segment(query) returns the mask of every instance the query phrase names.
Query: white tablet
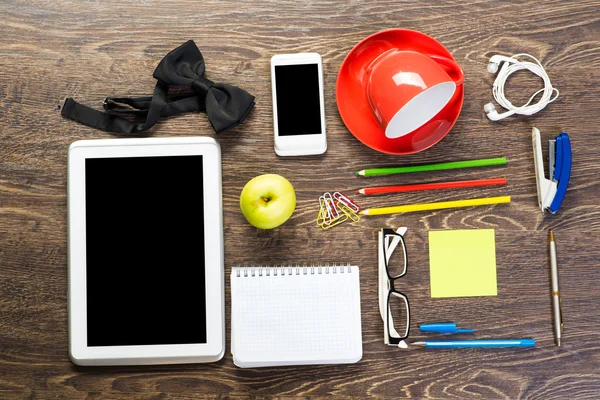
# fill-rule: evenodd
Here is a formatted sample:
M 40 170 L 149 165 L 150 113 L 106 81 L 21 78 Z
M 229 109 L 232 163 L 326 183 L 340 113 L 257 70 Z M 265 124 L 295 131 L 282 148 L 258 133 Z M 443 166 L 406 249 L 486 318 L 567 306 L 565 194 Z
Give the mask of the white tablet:
M 69 281 L 68 300 L 69 322 L 69 349 L 71 360 L 77 365 L 127 365 L 212 362 L 222 358 L 225 348 L 224 283 L 220 146 L 211 138 L 149 138 L 145 139 L 118 139 L 77 141 L 70 146 L 68 157 L 68 199 Z

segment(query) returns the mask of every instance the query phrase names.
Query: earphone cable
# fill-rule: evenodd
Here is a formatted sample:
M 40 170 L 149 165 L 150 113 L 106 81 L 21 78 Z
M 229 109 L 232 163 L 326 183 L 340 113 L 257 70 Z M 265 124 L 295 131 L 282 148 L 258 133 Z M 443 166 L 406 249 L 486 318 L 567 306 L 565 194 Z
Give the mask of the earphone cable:
M 507 110 L 506 115 L 500 114 L 503 118 L 514 114 L 529 115 L 535 114 L 557 99 L 559 95 L 558 89 L 554 88 L 551 83 L 548 75 L 538 59 L 528 54 L 522 53 L 515 55 L 509 58 L 516 60 L 511 62 L 504 61 L 502 67 L 498 73 L 493 85 L 493 96 L 497 103 Z M 514 106 L 506 97 L 504 91 L 505 84 L 511 74 L 521 70 L 528 70 L 541 78 L 544 83 L 544 88 L 539 90 L 533 94 L 525 104 L 521 106 Z M 522 61 L 518 61 L 516 57 L 529 57 L 536 62 Z M 536 104 L 531 104 L 540 93 L 543 93 L 540 99 Z

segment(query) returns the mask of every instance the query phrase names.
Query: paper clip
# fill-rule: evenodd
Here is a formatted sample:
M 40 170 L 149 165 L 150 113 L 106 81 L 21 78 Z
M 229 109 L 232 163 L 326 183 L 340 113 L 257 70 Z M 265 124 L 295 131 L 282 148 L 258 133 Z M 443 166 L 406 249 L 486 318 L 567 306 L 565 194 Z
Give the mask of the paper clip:
M 334 200 L 332 196 L 329 192 L 325 192 L 327 193 L 324 193 L 322 197 L 323 197 L 325 201 L 325 205 L 328 212 L 328 215 L 332 218 L 330 219 L 334 220 L 340 217 L 339 213 L 335 205 L 335 204 Z
M 323 224 L 326 220 L 331 219 L 331 217 L 328 212 L 325 205 L 326 202 L 323 196 L 319 196 L 319 206 L 320 206 L 319 210 L 319 214 L 317 220 L 317 221 L 321 220 Z
M 318 226 L 323 227 L 328 223 L 326 222 L 332 219 L 330 215 L 328 215 L 328 212 L 325 206 L 325 199 L 321 195 L 319 199 L 320 206 L 319 211 L 316 222 Z
M 344 222 L 349 218 L 348 214 L 344 212 L 344 214 L 337 217 L 338 218 L 326 220 L 325 217 L 327 210 L 324 206 L 320 208 L 317 218 L 316 224 L 325 230 L 340 224 Z M 324 204 L 324 201 L 321 203 Z
M 326 192 L 321 196 L 319 198 L 319 209 L 316 221 L 316 225 L 325 230 L 341 224 L 349 219 L 354 222 L 358 222 L 360 218 L 358 214 L 360 207 L 346 196 L 339 192 L 335 192 L 332 196 L 330 192 Z
M 360 211 L 360 207 L 354 202 L 342 193 L 340 192 L 334 192 L 333 197 L 333 198 L 337 200 L 341 203 L 346 206 L 350 209 L 357 213 Z
M 331 198 L 327 198 L 323 196 L 320 196 L 319 201 L 320 207 L 316 222 L 318 226 L 322 227 L 324 229 L 328 229 L 345 221 L 348 217 L 344 214 L 343 216 L 347 218 L 340 218 L 342 217 L 339 213 L 334 202 L 333 204 Z M 332 214 L 336 214 L 335 218 Z
M 320 213 L 319 217 L 321 217 L 322 221 L 322 223 L 327 224 L 334 220 L 335 218 L 333 214 L 333 209 L 335 209 L 335 205 L 329 204 L 330 203 L 330 199 L 323 197 L 325 196 L 321 196 L 319 197 L 320 209 Z
M 334 219 L 322 226 L 323 229 L 326 230 L 338 225 L 344 222 L 349 219 L 348 215 L 344 213 L 344 214 L 339 216 L 335 219 Z
M 338 204 L 339 209 L 350 219 L 354 222 L 358 222 L 360 221 L 360 217 L 354 210 L 347 206 L 348 205 L 343 204 L 340 206 L 341 200 Z
M 320 227 L 326 230 L 340 224 L 345 221 L 348 220 L 348 216 L 344 213 L 340 213 L 335 206 L 335 204 L 333 204 L 333 209 L 335 209 L 336 217 L 329 220 L 324 220 L 322 225 Z M 327 213 L 327 210 L 324 210 L 323 213 Z

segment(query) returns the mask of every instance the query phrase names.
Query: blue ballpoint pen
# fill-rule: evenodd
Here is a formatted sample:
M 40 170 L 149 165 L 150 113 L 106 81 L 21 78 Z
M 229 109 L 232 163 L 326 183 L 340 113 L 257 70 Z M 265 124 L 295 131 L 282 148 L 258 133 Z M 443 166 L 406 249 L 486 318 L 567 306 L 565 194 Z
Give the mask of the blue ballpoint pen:
M 412 345 L 423 346 L 426 348 L 496 348 L 519 347 L 531 347 L 535 346 L 535 339 L 473 339 L 471 340 L 428 340 L 420 342 L 413 342 Z

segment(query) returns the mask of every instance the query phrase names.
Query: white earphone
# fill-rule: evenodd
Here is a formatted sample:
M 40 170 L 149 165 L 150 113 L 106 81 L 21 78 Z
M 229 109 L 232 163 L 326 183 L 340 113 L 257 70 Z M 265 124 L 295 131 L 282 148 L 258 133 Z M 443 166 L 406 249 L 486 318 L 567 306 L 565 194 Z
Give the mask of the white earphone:
M 536 113 L 558 98 L 559 92 L 556 88 L 552 87 L 549 77 L 540 62 L 534 57 L 528 54 L 517 54 L 511 57 L 496 55 L 492 56 L 487 68 L 488 72 L 493 73 L 499 72 L 493 84 L 493 94 L 495 101 L 508 111 L 498 114 L 493 103 L 489 103 L 484 106 L 484 110 L 490 120 L 497 121 L 508 117 L 515 114 L 526 115 L 532 115 Z M 539 90 L 532 95 L 527 103 L 522 106 L 516 107 L 509 101 L 506 98 L 504 94 L 504 86 L 509 76 L 515 72 L 526 69 L 538 76 L 544 81 L 544 88 Z M 522 61 L 517 60 L 517 57 L 529 57 L 536 62 Z M 542 97 L 537 103 L 530 105 L 536 96 L 542 92 Z

